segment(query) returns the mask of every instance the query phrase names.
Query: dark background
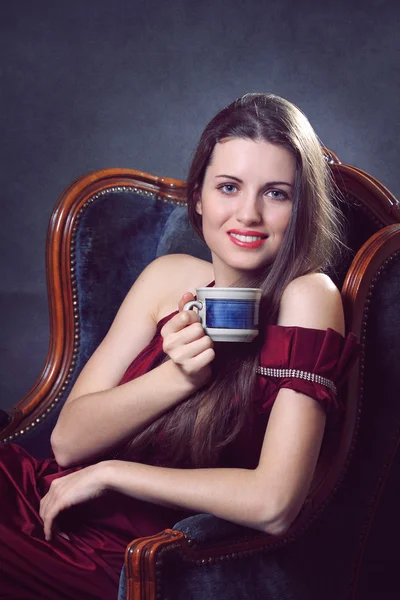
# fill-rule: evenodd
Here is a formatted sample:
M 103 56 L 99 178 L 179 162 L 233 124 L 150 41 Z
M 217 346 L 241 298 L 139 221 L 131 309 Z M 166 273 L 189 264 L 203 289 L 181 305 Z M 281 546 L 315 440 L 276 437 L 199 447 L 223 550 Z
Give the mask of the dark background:
M 168 177 L 185 178 L 190 157 L 205 123 L 222 107 L 247 91 L 271 91 L 296 103 L 308 115 L 322 141 L 345 162 L 358 166 L 381 180 L 395 195 L 400 196 L 399 156 L 400 112 L 399 91 L 400 69 L 399 3 L 377 0 L 325 2 L 319 1 L 192 0 L 140 0 L 86 1 L 23 0 L 2 3 L 0 24 L 1 64 L 0 101 L 1 138 L 0 299 L 0 406 L 11 406 L 32 386 L 44 363 L 49 337 L 44 256 L 47 224 L 57 197 L 73 179 L 90 170 L 111 167 L 129 167 Z

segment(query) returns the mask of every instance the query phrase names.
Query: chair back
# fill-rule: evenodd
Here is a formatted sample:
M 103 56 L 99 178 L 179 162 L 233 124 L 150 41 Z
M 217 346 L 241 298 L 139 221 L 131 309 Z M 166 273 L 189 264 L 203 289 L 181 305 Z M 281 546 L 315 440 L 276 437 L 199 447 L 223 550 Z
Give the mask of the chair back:
M 15 407 L 11 414 L 12 420 L 2 435 L 4 441 L 15 441 L 37 456 L 47 456 L 50 452 L 49 438 L 60 410 L 83 366 L 105 335 L 124 297 L 143 268 L 156 257 L 170 253 L 188 253 L 210 261 L 210 251 L 192 230 L 187 220 L 185 182 L 157 177 L 129 169 L 108 169 L 84 175 L 71 184 L 59 198 L 50 220 L 47 243 L 47 274 L 50 310 L 50 342 L 46 364 L 37 382 L 29 392 Z M 332 275 L 336 282 L 341 287 L 353 257 L 364 243 L 377 231 L 400 220 L 398 204 L 392 195 L 378 182 L 358 169 L 342 164 L 332 152 L 324 152 L 343 200 L 342 205 L 348 224 L 348 252 L 343 263 Z M 326 480 L 326 473 L 330 471 L 337 478 L 347 456 L 355 426 L 358 371 L 355 369 L 350 389 L 352 396 L 340 443 L 341 453 L 323 452 L 311 496 L 316 500 L 326 496 L 326 490 L 332 486 L 332 475 Z M 360 334 L 359 324 L 355 327 L 348 292 L 344 291 L 348 328 Z

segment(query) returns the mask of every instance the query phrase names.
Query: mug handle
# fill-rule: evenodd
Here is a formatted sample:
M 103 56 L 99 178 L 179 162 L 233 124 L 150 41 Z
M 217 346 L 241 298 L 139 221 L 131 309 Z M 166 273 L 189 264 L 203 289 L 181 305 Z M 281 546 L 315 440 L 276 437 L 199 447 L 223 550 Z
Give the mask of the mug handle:
M 203 306 L 202 302 L 195 300 L 194 301 L 190 301 L 185 304 L 183 308 L 184 311 L 193 309 L 195 307 L 199 310 L 200 310 L 204 307 Z

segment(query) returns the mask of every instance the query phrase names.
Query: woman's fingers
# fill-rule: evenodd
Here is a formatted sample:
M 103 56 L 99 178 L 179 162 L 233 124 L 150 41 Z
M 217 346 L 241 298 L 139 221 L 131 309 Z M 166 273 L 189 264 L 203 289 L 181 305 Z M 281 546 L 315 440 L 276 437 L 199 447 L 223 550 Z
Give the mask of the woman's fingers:
M 196 322 L 200 322 L 200 318 L 196 312 L 192 310 L 184 311 L 183 309 L 186 303 L 190 301 L 195 300 L 193 294 L 189 292 L 184 294 L 179 302 L 178 309 L 179 307 L 179 313 L 176 315 L 165 324 L 161 331 L 162 336 L 164 337 L 170 333 L 173 333 L 181 330 L 186 327 L 190 324 Z
M 179 332 L 171 333 L 169 335 L 163 336 L 163 349 L 168 355 L 177 348 L 182 348 L 199 339 L 206 337 L 203 329 L 200 323 L 194 323 Z
M 64 508 L 62 500 L 63 493 L 59 494 L 60 480 L 54 480 L 50 486 L 48 493 L 41 499 L 39 514 L 43 521 L 45 539 L 49 541 L 51 539 L 54 526 L 54 521 L 59 512 Z
M 183 309 L 184 304 L 194 299 L 194 295 L 188 292 L 182 296 L 179 306 L 180 312 L 167 322 L 161 330 L 161 334 L 163 338 L 163 350 L 169 357 L 179 368 L 191 382 L 197 388 L 205 383 L 211 376 L 211 372 L 210 363 L 214 360 L 215 356 L 211 339 L 205 332 L 201 324 L 199 315 L 195 312 L 191 310 L 185 312 Z
M 55 518 L 57 513 L 56 514 L 53 509 L 53 511 L 47 511 L 47 512 L 44 517 L 43 522 L 44 534 L 46 541 L 50 541 L 52 536 L 52 534 L 53 522 Z
M 186 373 L 190 376 L 194 376 L 195 375 L 207 367 L 209 367 L 210 363 L 214 360 L 215 356 L 215 350 L 211 347 L 207 347 L 207 348 L 195 356 L 192 357 L 188 363 L 186 363 L 185 368 Z M 210 373 L 207 373 L 206 379 L 207 379 Z
M 165 324 L 161 330 L 161 334 L 164 339 L 168 336 L 182 331 L 189 327 L 191 325 L 196 323 L 200 324 L 200 319 L 198 315 L 193 311 L 182 311 L 176 315 Z
M 48 542 L 51 539 L 52 533 L 53 522 L 56 515 L 54 513 L 54 504 L 51 499 L 51 490 L 46 495 L 41 501 L 39 514 L 42 519 L 45 538 Z
M 171 359 L 177 364 L 182 364 L 186 361 L 191 359 L 196 356 L 197 356 L 206 350 L 212 347 L 212 343 L 211 339 L 207 336 L 202 335 L 196 339 L 187 343 L 168 348 L 168 353 Z
M 61 511 L 69 507 L 71 504 L 69 500 L 67 500 L 69 488 L 66 486 L 66 482 L 62 480 L 69 477 L 69 475 L 53 480 L 47 493 L 41 500 L 40 505 L 39 514 L 43 521 L 43 525 L 45 538 L 48 542 L 51 538 L 53 533 L 57 533 L 66 539 L 69 539 L 68 535 L 59 531 L 55 523 L 55 519 Z
M 193 301 L 195 298 L 191 292 L 188 292 L 184 294 L 181 299 L 178 306 L 180 312 L 182 312 L 185 304 L 188 302 Z
M 60 512 L 75 505 L 90 500 L 99 496 L 105 490 L 106 482 L 105 478 L 107 471 L 105 463 L 103 462 L 90 466 L 53 480 L 47 493 L 41 500 L 40 505 L 39 514 L 43 521 L 44 531 L 46 540 L 50 540 L 52 535 L 52 531 L 55 530 L 55 519 Z M 69 539 L 66 534 L 61 534 L 67 539 Z

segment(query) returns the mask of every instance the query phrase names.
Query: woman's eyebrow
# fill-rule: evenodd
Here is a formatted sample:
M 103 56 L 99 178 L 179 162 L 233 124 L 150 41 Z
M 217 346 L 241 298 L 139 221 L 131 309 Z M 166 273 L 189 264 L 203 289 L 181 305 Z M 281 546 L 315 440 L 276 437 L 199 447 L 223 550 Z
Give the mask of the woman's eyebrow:
M 266 183 L 266 186 L 278 185 L 282 185 L 287 186 L 292 188 L 295 186 L 292 184 L 287 182 L 281 181 L 270 181 Z
M 284 185 L 293 188 L 293 184 L 287 182 L 281 181 L 269 181 L 265 183 L 265 186 L 278 185 Z M 222 175 L 217 175 L 214 177 L 219 178 L 226 178 L 234 180 L 238 182 L 239 183 L 243 183 L 243 181 L 239 178 L 231 175 L 225 174 L 220 174 Z
M 225 178 L 232 179 L 240 183 L 244 183 L 243 182 L 240 178 L 230 175 L 224 174 L 220 174 L 222 175 L 216 175 L 216 178 Z

